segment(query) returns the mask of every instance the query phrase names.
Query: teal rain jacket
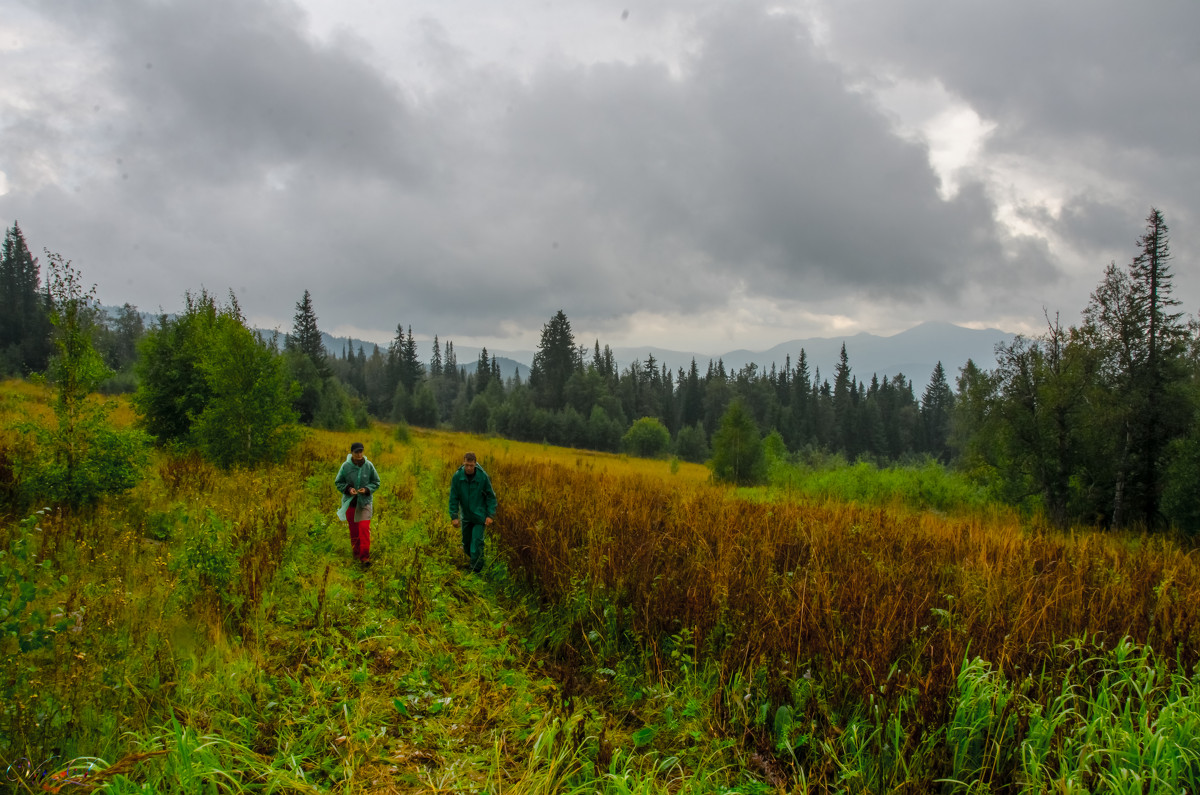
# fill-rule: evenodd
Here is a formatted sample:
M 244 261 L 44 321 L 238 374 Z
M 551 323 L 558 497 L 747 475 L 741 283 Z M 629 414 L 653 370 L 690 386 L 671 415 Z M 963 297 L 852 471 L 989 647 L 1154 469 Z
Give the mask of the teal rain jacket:
M 356 498 L 345 493 L 347 487 L 362 488 L 367 488 L 367 493 L 356 495 L 358 500 L 357 505 L 364 506 L 371 506 L 373 493 L 380 487 L 380 480 L 377 472 L 370 460 L 364 458 L 363 465 L 354 464 L 352 454 L 348 454 L 346 460 L 341 466 L 335 480 L 335 486 L 342 497 L 341 504 L 337 514 L 339 519 L 345 522 L 350 502 Z

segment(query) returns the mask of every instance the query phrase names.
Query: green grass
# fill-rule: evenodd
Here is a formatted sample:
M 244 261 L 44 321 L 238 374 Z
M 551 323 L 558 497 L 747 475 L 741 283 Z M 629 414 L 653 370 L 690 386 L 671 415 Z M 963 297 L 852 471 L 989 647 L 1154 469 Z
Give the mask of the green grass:
M 961 669 L 955 713 L 947 730 L 954 771 L 948 780 L 960 791 L 972 791 L 972 783 L 1004 777 L 1024 792 L 1119 792 L 1164 793 L 1197 792 L 1200 787 L 1200 753 L 1195 744 L 1200 732 L 1200 678 L 1176 670 L 1169 662 L 1157 658 L 1150 649 L 1122 639 L 1113 649 L 1092 650 L 1082 642 L 1065 643 L 1059 650 L 1072 663 L 1055 692 L 1038 693 L 1038 680 L 1010 681 L 982 659 L 971 660 Z
M 883 506 L 901 505 L 913 509 L 955 513 L 998 509 L 1001 505 L 986 488 L 974 482 L 964 474 L 949 470 L 932 459 L 915 465 L 879 467 L 866 461 L 848 465 L 836 459 L 813 466 L 776 461 L 772 466 L 769 477 L 770 491 L 787 498 L 798 497 L 833 500 Z
M 502 791 L 511 792 L 608 791 L 663 792 L 684 774 L 651 748 L 636 749 L 627 729 L 588 699 L 566 699 L 525 623 L 497 597 L 507 575 L 494 565 L 487 579 L 461 575 L 457 536 L 443 515 L 446 465 L 420 446 L 373 440 L 389 482 L 373 532 L 374 566 L 364 572 L 350 560 L 345 527 L 334 519 L 329 473 L 296 465 L 254 473 L 261 490 L 279 498 L 248 510 L 234 484 L 246 484 L 245 474 L 226 475 L 185 460 L 162 459 L 163 475 L 183 466 L 188 474 L 146 489 L 160 499 L 137 498 L 88 516 L 46 516 L 6 527 L 9 549 L 0 562 L 6 589 L 29 596 L 10 629 L 3 758 L 14 786 L 33 792 L 45 782 L 84 783 L 117 793 Z M 612 742 L 610 763 L 598 767 L 595 759 Z

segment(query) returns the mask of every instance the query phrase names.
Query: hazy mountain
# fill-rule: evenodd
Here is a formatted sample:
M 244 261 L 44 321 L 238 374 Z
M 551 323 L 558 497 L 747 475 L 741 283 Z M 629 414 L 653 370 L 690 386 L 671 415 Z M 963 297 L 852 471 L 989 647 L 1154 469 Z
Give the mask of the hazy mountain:
M 357 354 L 360 346 L 368 358 L 372 355 L 373 349 L 377 344 L 382 354 L 386 356 L 387 350 L 387 345 L 380 345 L 374 342 L 348 337 L 335 337 L 326 332 L 321 331 L 322 343 L 327 353 L 338 358 L 342 358 L 344 353 L 349 352 Z M 280 347 L 282 347 L 287 331 L 280 335 Z
M 660 365 L 664 362 L 673 373 L 681 367 L 686 371 L 694 357 L 703 376 L 710 362 L 722 361 L 727 372 L 735 372 L 751 362 L 768 371 L 772 363 L 782 370 L 789 355 L 794 369 L 801 349 L 805 351 L 812 374 L 819 367 L 823 379 L 831 379 L 844 342 L 852 374 L 861 381 L 869 382 L 873 373 L 883 377 L 903 373 L 921 389 L 927 382 L 938 361 L 942 362 L 952 386 L 959 369 L 971 358 L 980 368 L 991 369 L 995 366 L 995 345 L 1012 341 L 1015 335 L 996 329 L 975 330 L 948 323 L 927 322 L 892 336 L 880 336 L 864 333 L 845 336 L 798 339 L 782 343 L 764 351 L 735 350 L 716 355 L 676 351 L 652 347 L 612 349 L 623 368 L 635 359 L 644 362 L 650 353 Z
M 509 379 L 519 372 L 522 382 L 526 382 L 529 376 L 530 366 L 526 364 L 504 356 L 495 356 L 504 379 Z M 469 374 L 473 374 L 477 368 L 478 351 L 476 350 L 470 360 L 464 363 L 463 358 L 458 358 L 458 363 Z M 459 352 L 456 345 L 456 358 Z
M 769 368 L 771 361 L 781 367 L 787 355 L 791 355 L 793 367 L 802 347 L 808 355 L 810 370 L 819 365 L 823 377 L 831 378 L 844 342 L 852 373 L 861 381 L 869 381 L 874 373 L 881 378 L 902 373 L 920 387 L 927 383 L 937 363 L 941 362 L 952 385 L 959 370 L 970 358 L 983 369 L 995 368 L 995 348 L 997 344 L 1010 342 L 1015 335 L 995 329 L 976 330 L 940 322 L 927 322 L 892 336 L 884 337 L 864 333 L 843 337 L 813 338 L 788 342 L 759 353 L 741 350 L 728 353 L 722 357 L 727 369 L 737 369 L 752 361 Z
M 996 329 L 977 330 L 940 322 L 927 322 L 891 336 L 880 336 L 866 333 L 844 336 L 795 339 L 762 351 L 739 349 L 717 354 L 671 350 L 652 346 L 612 348 L 621 370 L 636 360 L 643 363 L 652 354 L 660 367 L 664 362 L 673 374 L 681 367 L 686 371 L 694 357 L 703 376 L 709 362 L 722 361 L 727 372 L 734 372 L 752 362 L 767 370 L 774 363 L 781 370 L 790 354 L 793 369 L 802 348 L 806 353 L 811 373 L 819 367 L 822 377 L 831 379 L 844 342 L 852 374 L 861 381 L 869 382 L 873 373 L 881 378 L 902 373 L 914 382 L 918 391 L 926 384 L 937 362 L 941 361 L 952 386 L 960 368 L 971 358 L 983 369 L 995 368 L 995 345 L 1012 341 L 1015 335 Z M 519 369 L 521 380 L 527 380 L 534 352 L 521 350 L 488 351 L 496 356 L 505 379 L 511 378 Z M 369 357 L 374 343 L 323 334 L 326 349 L 339 357 L 347 344 L 356 352 L 360 344 Z M 474 372 L 480 348 L 455 344 L 457 362 L 470 373 Z M 426 361 L 429 351 L 422 351 Z

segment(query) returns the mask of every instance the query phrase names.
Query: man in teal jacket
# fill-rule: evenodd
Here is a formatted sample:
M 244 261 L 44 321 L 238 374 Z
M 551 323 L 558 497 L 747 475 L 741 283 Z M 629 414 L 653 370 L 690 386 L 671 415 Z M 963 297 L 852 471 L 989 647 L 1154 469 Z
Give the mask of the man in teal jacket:
M 462 463 L 451 479 L 448 508 L 453 526 L 461 528 L 463 549 L 469 560 L 470 571 L 479 572 L 483 567 L 484 535 L 485 527 L 492 525 L 497 509 L 497 500 L 488 475 L 478 464 L 474 452 L 466 452 Z

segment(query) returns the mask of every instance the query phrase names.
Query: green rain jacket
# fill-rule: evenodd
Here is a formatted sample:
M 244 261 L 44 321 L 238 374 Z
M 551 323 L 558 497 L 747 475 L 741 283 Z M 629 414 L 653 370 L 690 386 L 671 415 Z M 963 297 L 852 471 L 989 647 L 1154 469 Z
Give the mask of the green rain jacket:
M 475 524 L 481 524 L 489 517 L 494 518 L 497 510 L 497 499 L 487 474 L 477 463 L 473 479 L 468 479 L 462 466 L 454 473 L 451 480 L 448 509 L 452 520 L 460 518 L 464 521 Z
M 353 463 L 352 454 L 348 454 L 346 460 L 341 466 L 335 480 L 335 486 L 342 497 L 341 505 L 338 512 L 339 519 L 345 521 L 351 501 L 357 497 L 356 510 L 356 519 L 370 519 L 372 511 L 372 495 L 380 487 L 380 480 L 377 472 L 370 460 L 365 458 L 361 466 Z M 346 494 L 346 488 L 367 488 L 367 493 L 353 496 Z M 365 508 L 365 517 L 357 508 Z

